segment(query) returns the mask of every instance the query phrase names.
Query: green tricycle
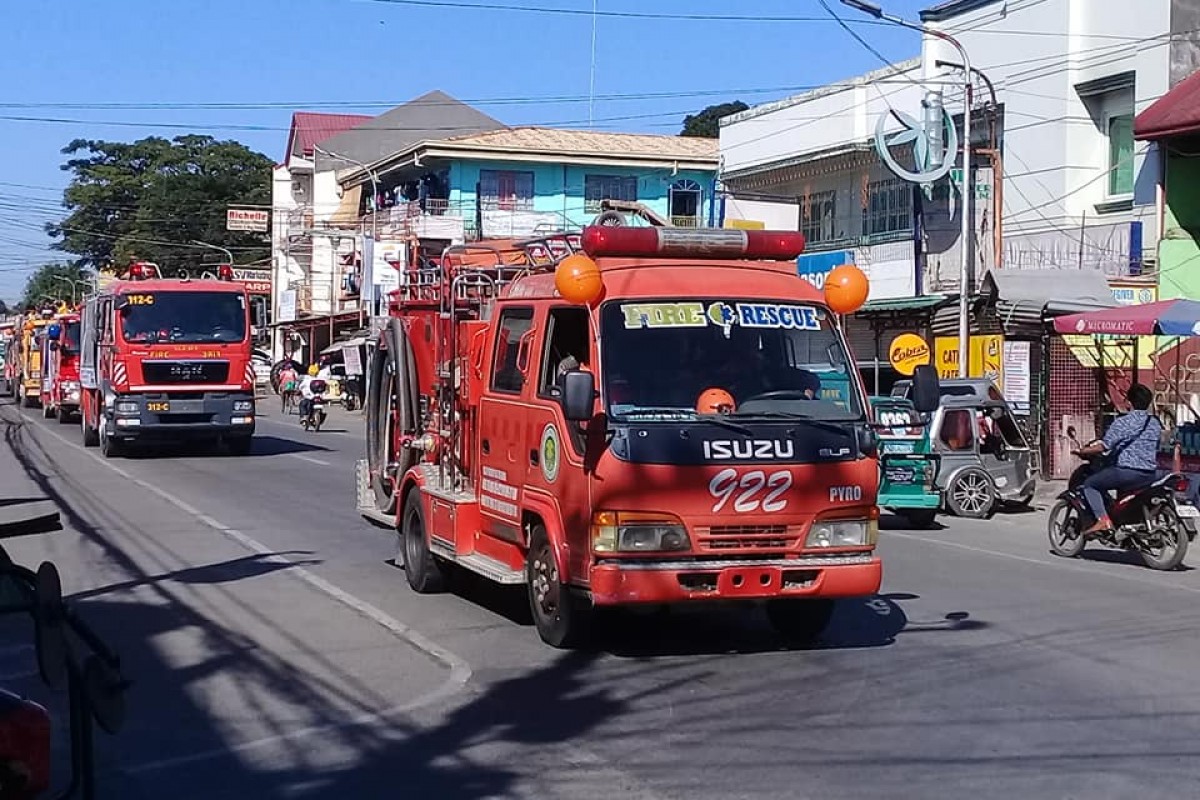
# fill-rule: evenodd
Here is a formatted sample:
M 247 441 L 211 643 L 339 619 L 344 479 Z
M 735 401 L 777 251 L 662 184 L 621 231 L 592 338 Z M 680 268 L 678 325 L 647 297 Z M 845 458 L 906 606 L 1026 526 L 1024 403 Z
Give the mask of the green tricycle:
M 905 518 L 916 527 L 930 527 L 943 504 L 943 494 L 936 484 L 941 458 L 933 451 L 928 426 L 909 399 L 889 397 L 871 397 L 870 401 L 876 424 L 880 455 L 880 477 L 877 503 L 880 507 Z

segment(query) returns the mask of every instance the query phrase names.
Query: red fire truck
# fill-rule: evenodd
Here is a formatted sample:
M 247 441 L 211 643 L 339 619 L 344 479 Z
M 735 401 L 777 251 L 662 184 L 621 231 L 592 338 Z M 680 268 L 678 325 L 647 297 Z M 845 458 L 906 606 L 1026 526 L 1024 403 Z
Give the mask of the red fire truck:
M 115 456 L 128 442 L 160 439 L 223 442 L 235 455 L 249 452 L 255 427 L 254 375 L 249 300 L 245 287 L 233 281 L 232 268 L 222 265 L 217 279 L 163 278 L 156 265 L 137 261 L 118 277 L 84 300 L 81 331 L 81 423 L 84 446 L 99 446 L 106 457 Z
M 41 400 L 44 417 L 49 418 L 56 417 L 61 424 L 71 423 L 80 406 L 79 357 L 81 327 L 81 318 L 78 310 L 67 310 L 59 312 L 46 328 L 46 333 L 41 343 L 42 349 L 41 362 L 46 366 L 43 371 Z
M 364 515 L 395 525 L 407 581 L 416 592 L 437 592 L 454 564 L 504 584 L 525 584 L 538 633 L 547 644 L 562 648 L 582 641 L 595 608 L 720 600 L 765 601 L 768 617 L 782 634 L 809 640 L 825 629 L 836 598 L 870 596 L 880 587 L 882 566 L 877 554 L 877 442 L 861 380 L 835 313 L 850 313 L 866 300 L 866 278 L 851 265 L 830 276 L 823 295 L 796 274 L 804 237 L 792 232 L 590 226 L 580 236 L 449 248 L 440 261 L 406 270 L 370 368 L 366 458 L 358 464 L 358 505 Z M 938 385 L 932 368 L 919 368 L 914 380 L 913 402 L 927 412 L 937 407 Z

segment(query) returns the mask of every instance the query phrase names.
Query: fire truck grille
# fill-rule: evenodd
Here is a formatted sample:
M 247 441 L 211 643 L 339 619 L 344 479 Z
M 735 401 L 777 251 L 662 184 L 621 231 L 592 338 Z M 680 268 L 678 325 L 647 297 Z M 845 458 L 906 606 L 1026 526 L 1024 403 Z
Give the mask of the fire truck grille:
M 802 534 L 802 528 L 797 526 L 777 525 L 746 525 L 742 526 L 725 526 L 701 527 L 696 530 L 699 549 L 712 551 L 731 550 L 788 549 L 797 544 Z
M 229 361 L 157 361 L 159 362 L 143 362 L 143 374 L 147 383 L 156 384 L 186 384 L 190 383 L 223 384 L 228 381 L 229 369 Z

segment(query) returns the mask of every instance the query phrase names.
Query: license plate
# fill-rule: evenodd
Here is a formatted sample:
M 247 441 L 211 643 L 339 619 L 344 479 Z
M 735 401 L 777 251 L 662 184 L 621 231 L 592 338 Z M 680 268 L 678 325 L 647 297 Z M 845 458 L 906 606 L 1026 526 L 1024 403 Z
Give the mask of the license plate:
M 147 408 L 149 412 L 164 413 L 170 411 L 170 402 L 147 402 Z
M 1200 518 L 1200 509 L 1198 509 L 1194 506 L 1190 505 L 1178 504 L 1176 510 L 1179 516 L 1185 518 Z

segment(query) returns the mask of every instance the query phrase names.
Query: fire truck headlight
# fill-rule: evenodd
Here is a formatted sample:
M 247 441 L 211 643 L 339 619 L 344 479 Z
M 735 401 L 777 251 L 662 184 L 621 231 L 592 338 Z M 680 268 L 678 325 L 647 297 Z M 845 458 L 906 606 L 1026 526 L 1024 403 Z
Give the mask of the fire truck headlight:
M 806 539 L 806 547 L 817 548 L 858 547 L 876 544 L 878 536 L 878 520 L 828 520 L 815 522 L 810 530 Z
M 243 413 L 253 411 L 253 401 L 249 400 L 236 400 L 233 404 L 233 411 Z
M 602 512 L 594 515 L 592 527 L 592 551 L 599 553 L 628 552 L 670 552 L 691 550 L 691 543 L 685 527 L 679 519 L 663 514 L 654 514 Z
M 121 401 L 116 403 L 115 410 L 117 413 L 124 414 L 134 414 L 139 413 L 139 408 L 137 403 L 133 401 Z

